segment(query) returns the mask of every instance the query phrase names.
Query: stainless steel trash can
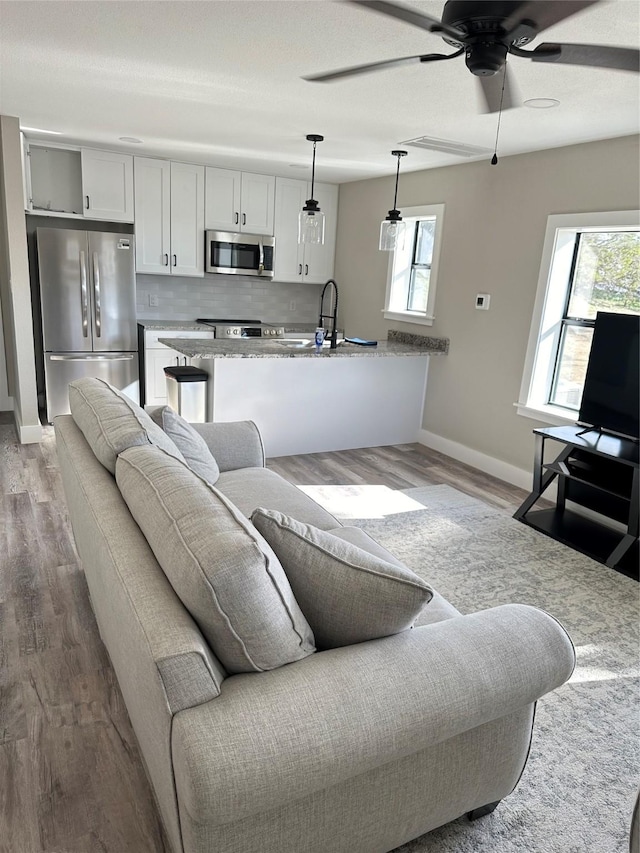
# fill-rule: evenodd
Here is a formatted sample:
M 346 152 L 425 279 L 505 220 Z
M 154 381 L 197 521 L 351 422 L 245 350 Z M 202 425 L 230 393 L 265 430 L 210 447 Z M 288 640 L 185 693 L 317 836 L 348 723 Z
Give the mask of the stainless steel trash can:
M 170 366 L 164 368 L 169 406 L 186 420 L 191 423 L 204 423 L 206 419 L 206 393 L 208 376 L 207 372 L 201 369 L 189 366 Z

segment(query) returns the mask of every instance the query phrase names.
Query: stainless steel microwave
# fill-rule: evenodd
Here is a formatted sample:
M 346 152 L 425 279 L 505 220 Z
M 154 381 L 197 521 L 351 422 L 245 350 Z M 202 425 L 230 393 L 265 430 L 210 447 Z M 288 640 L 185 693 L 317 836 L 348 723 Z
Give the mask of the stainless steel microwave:
M 206 272 L 239 275 L 259 276 L 267 278 L 274 278 L 274 257 L 275 239 L 269 236 L 217 231 L 210 230 L 205 232 L 206 244 Z

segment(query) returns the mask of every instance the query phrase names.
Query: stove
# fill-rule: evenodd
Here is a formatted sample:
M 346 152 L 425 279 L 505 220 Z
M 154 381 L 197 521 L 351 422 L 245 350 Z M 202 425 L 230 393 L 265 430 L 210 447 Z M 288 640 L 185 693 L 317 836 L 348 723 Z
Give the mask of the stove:
M 212 326 L 215 330 L 216 339 L 248 340 L 262 338 L 284 337 L 284 327 L 275 324 L 263 323 L 259 320 L 198 318 L 197 322 Z

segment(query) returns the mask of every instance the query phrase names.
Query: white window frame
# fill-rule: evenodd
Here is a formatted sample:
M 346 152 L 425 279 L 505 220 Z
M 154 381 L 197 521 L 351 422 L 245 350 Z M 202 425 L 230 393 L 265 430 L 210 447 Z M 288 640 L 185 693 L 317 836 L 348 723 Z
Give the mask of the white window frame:
M 535 302 L 519 398 L 515 405 L 518 413 L 523 416 L 555 425 L 563 425 L 576 422 L 577 414 L 574 410 L 546 402 L 549 396 L 559 342 L 563 314 L 570 285 L 570 271 L 576 234 L 585 231 L 640 230 L 640 210 L 552 215 L 548 217 Z
M 385 305 L 382 313 L 386 319 L 397 320 L 414 324 L 433 325 L 435 317 L 434 310 L 444 218 L 445 204 L 432 204 L 402 209 L 402 217 L 405 222 L 412 222 L 434 216 L 436 221 L 432 260 L 429 281 L 429 289 L 426 308 L 424 312 L 404 310 L 398 306 L 406 304 L 412 255 L 412 245 L 407 245 L 390 253 L 388 269 Z

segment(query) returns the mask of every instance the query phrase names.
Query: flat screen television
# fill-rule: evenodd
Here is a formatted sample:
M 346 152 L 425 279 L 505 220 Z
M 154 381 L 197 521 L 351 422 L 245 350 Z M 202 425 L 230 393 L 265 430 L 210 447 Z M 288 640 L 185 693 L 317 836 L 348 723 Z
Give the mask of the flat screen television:
M 578 420 L 581 425 L 619 434 L 638 440 L 640 417 L 640 317 L 633 315 L 597 312 L 595 325 Z

